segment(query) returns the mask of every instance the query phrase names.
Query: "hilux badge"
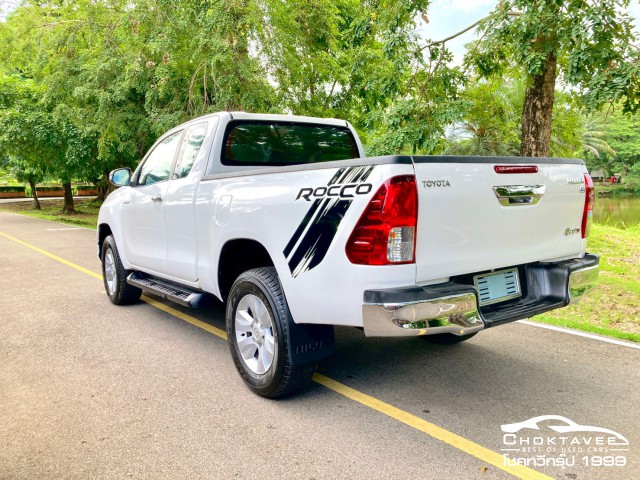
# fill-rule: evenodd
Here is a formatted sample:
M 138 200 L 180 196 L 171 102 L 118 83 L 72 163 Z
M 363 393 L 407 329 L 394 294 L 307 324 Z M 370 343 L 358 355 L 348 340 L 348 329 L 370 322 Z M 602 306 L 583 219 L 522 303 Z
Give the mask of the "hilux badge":
M 584 182 L 584 178 L 582 177 L 571 177 L 567 178 L 567 183 L 570 184 L 583 184 Z

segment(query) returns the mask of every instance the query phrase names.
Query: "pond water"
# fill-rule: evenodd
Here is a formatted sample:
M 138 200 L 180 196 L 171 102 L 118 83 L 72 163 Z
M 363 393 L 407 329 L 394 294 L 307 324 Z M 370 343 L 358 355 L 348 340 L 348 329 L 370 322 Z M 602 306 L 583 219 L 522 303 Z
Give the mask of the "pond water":
M 627 225 L 625 226 L 640 224 L 640 197 L 597 197 L 594 206 L 594 222 L 601 223 L 612 225 L 621 224 Z

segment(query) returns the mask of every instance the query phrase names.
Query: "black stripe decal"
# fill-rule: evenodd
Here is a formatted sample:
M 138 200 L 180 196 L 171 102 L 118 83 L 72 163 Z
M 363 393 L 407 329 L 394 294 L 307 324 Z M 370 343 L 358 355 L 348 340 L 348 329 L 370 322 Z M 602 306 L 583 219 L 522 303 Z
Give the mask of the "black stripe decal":
M 283 252 L 286 258 L 289 256 L 293 248 L 296 244 L 307 227 L 311 219 L 312 219 L 322 202 L 321 200 L 315 200 L 311 207 L 294 233 L 294 234 L 286 246 Z M 345 170 L 348 172 L 351 169 L 345 168 L 340 168 L 329 181 L 327 185 L 332 185 L 338 182 Z
M 322 262 L 335 236 L 341 222 L 352 203 L 351 199 L 330 198 L 326 199 L 315 200 L 283 251 L 293 277 L 312 269 Z M 368 179 L 375 166 L 360 166 L 340 169 L 336 172 L 327 185 L 361 183 Z
M 311 207 L 294 233 L 292 237 L 286 246 L 283 252 L 285 257 L 289 257 L 289 255 L 307 227 L 310 221 L 315 214 L 321 204 L 322 200 L 315 200 Z
M 312 224 L 307 233 L 289 261 L 289 266 L 293 277 L 297 277 L 299 274 L 312 269 L 318 265 L 324 258 L 334 238 L 340 223 L 352 202 L 351 200 L 328 200 L 329 205 L 323 205 L 323 211 L 319 216 L 316 222 Z
M 331 185 L 339 181 L 340 176 L 341 178 L 342 173 L 346 171 L 348 172 L 351 169 L 345 168 L 339 168 L 332 178 L 328 183 L 328 185 Z

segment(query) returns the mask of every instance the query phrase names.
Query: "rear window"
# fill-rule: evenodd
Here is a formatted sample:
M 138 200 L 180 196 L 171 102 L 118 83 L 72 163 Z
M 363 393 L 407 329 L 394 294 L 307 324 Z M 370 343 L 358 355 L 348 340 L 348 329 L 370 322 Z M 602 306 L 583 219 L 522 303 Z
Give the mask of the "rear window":
M 284 122 L 244 121 L 230 122 L 226 130 L 221 161 L 225 165 L 263 166 L 268 165 L 279 166 L 323 162 L 355 158 L 359 156 L 356 142 L 350 130 L 345 127 Z

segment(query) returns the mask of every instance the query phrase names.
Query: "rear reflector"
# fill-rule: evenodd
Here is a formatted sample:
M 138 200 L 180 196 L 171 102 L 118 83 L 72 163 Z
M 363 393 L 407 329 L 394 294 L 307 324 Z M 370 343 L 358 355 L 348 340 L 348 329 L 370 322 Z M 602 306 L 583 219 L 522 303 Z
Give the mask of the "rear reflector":
M 594 200 L 595 198 L 595 191 L 593 181 L 588 173 L 584 175 L 585 183 L 585 199 L 582 222 L 581 228 L 582 238 L 587 238 L 590 232 L 592 220 Z
M 534 165 L 494 165 L 494 171 L 499 174 L 513 174 L 534 173 L 538 173 L 538 167 Z

